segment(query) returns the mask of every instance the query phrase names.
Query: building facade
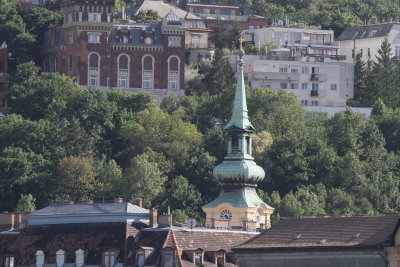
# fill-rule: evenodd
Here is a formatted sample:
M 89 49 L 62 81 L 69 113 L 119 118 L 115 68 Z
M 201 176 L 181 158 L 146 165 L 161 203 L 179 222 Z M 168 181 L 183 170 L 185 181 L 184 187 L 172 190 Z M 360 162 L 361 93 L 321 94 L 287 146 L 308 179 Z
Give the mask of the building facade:
M 270 221 L 270 215 L 273 213 L 274 209 L 261 200 L 256 191 L 257 184 L 264 179 L 265 173 L 263 169 L 255 163 L 252 154 L 252 134 L 256 131 L 249 119 L 248 114 L 245 90 L 243 67 L 244 63 L 243 59 L 244 51 L 240 50 L 239 54 L 237 82 L 233 110 L 231 119 L 224 128 L 228 134 L 227 155 L 222 163 L 215 167 L 213 173 L 214 177 L 222 183 L 222 188 L 219 196 L 213 201 L 201 207 L 206 214 L 206 226 L 214 228 L 250 229 L 254 230 L 268 228 L 271 226 Z
M 387 23 L 375 24 L 346 28 L 336 40 L 340 43 L 340 53 L 346 56 L 346 62 L 353 62 L 356 54 L 360 53 L 363 61 L 371 60 L 375 61 L 382 43 L 386 37 L 391 45 L 393 54 L 396 59 L 400 59 L 400 23 L 391 22 Z
M 123 18 L 118 22 L 113 23 L 112 19 L 114 11 L 114 0 L 108 0 L 99 5 L 97 1 L 63 0 L 61 11 L 64 17 L 64 24 L 58 28 L 51 26 L 46 34 L 42 52 L 42 62 L 44 71 L 59 72 L 76 78 L 77 83 L 83 86 L 94 86 L 102 88 L 119 88 L 137 91 L 144 90 L 152 92 L 158 95 L 166 95 L 171 93 L 182 94 L 184 71 L 185 52 L 184 48 L 185 32 L 184 23 L 173 12 L 169 12 L 160 23 L 152 24 L 139 24 Z

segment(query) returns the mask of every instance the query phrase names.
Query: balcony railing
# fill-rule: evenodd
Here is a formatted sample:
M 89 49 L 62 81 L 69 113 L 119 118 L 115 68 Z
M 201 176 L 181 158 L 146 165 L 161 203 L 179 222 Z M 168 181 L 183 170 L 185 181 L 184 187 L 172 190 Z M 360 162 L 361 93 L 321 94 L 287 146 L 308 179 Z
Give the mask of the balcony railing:
M 325 74 L 321 74 L 313 73 L 312 75 L 311 73 L 310 81 L 319 81 L 321 82 L 326 81 L 326 76 Z
M 97 67 L 89 67 L 89 73 L 92 74 L 98 74 L 99 72 L 99 68 Z
M 190 44 L 186 44 L 185 47 L 187 49 L 204 49 L 211 48 L 207 45 L 209 44 L 192 43 Z

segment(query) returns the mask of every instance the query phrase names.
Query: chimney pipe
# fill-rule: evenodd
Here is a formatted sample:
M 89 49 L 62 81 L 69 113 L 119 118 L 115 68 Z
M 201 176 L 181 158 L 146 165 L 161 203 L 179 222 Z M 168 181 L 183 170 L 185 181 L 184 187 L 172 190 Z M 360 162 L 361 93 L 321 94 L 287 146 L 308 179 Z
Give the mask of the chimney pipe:
M 133 205 L 134 204 L 138 206 L 141 207 L 143 206 L 143 199 L 141 198 L 136 198 L 135 197 Z
M 158 226 L 158 213 L 157 209 L 152 208 L 151 210 L 150 208 L 150 216 L 149 221 L 151 229 L 152 228 L 157 228 Z

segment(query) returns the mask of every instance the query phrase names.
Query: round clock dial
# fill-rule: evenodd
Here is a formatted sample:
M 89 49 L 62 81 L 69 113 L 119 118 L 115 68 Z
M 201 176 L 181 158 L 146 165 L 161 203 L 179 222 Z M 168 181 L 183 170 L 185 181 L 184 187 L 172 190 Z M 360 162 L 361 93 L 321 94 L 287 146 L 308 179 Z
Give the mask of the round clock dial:
M 230 210 L 223 210 L 220 215 L 220 219 L 231 220 L 232 218 L 232 214 Z

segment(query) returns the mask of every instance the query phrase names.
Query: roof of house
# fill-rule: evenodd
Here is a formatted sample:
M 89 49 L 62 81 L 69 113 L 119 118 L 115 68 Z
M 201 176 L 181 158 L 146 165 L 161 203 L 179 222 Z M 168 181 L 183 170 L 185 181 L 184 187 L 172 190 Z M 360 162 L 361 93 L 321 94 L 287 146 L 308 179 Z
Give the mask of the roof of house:
M 127 16 L 137 15 L 141 10 L 153 10 L 157 11 L 160 17 L 165 17 L 171 11 L 178 17 L 181 19 L 195 19 L 200 20 L 201 18 L 196 15 L 186 11 L 178 7 L 177 6 L 167 2 L 157 1 L 148 0 L 144 0 L 142 4 L 139 6 L 135 6 L 131 8 L 126 9 L 125 12 Z
M 64 204 L 58 204 L 50 205 L 46 207 L 32 213 L 30 215 L 38 216 L 59 215 L 71 215 L 75 214 L 79 215 L 84 214 L 103 214 L 105 213 L 110 214 L 133 213 L 148 214 L 149 210 L 132 204 L 128 202 L 121 203 L 98 203 Z
M 343 30 L 343 31 L 336 40 L 336 41 L 340 41 L 358 39 L 372 38 L 381 37 L 385 37 L 388 35 L 392 28 L 396 23 L 383 23 L 381 24 L 375 24 L 360 26 L 352 27 L 348 27 Z
M 391 245 L 393 241 L 393 236 L 398 227 L 399 221 L 399 216 L 381 216 L 377 217 L 348 217 L 285 219 L 276 225 L 257 236 L 242 244 L 234 248 L 234 250 L 249 249 L 304 248 L 307 247 L 374 247 Z
M 213 252 L 223 250 L 227 253 L 226 257 L 228 266 L 236 266 L 236 258 L 233 252 L 231 254 L 231 248 L 245 242 L 258 233 L 252 232 L 205 229 L 195 229 L 191 230 L 187 228 L 166 228 L 149 228 L 141 230 L 130 250 L 132 252 L 139 248 L 150 248 L 154 249 L 153 254 L 146 259 L 146 265 L 156 265 L 160 262 L 161 256 L 161 250 L 164 248 L 175 248 L 176 257 L 181 266 L 193 266 L 193 262 L 190 256 L 194 250 L 200 249 L 205 251 L 205 261 L 206 266 L 214 266 L 215 264 L 211 256 Z M 135 263 L 135 253 L 130 253 L 131 258 L 127 260 L 131 263 Z
M 45 253 L 45 263 L 52 264 L 56 263 L 56 252 L 60 249 L 64 250 L 66 254 L 66 263 L 71 263 L 75 262 L 75 251 L 81 249 L 85 251 L 85 264 L 90 265 L 97 265 L 102 263 L 102 255 L 105 250 L 110 249 L 115 249 L 120 251 L 117 262 L 121 262 L 124 256 L 126 241 L 128 245 L 133 242 L 133 237 L 144 227 L 148 226 L 141 223 L 95 223 L 89 224 L 66 224 L 31 226 L 25 227 L 20 234 L 13 236 L 14 240 L 11 242 L 9 237 L 0 235 L 0 253 L 11 253 L 16 257 L 16 266 L 29 266 L 35 263 L 35 255 L 36 251 L 41 250 Z M 7 248 L 1 245 L 2 242 L 7 243 Z

